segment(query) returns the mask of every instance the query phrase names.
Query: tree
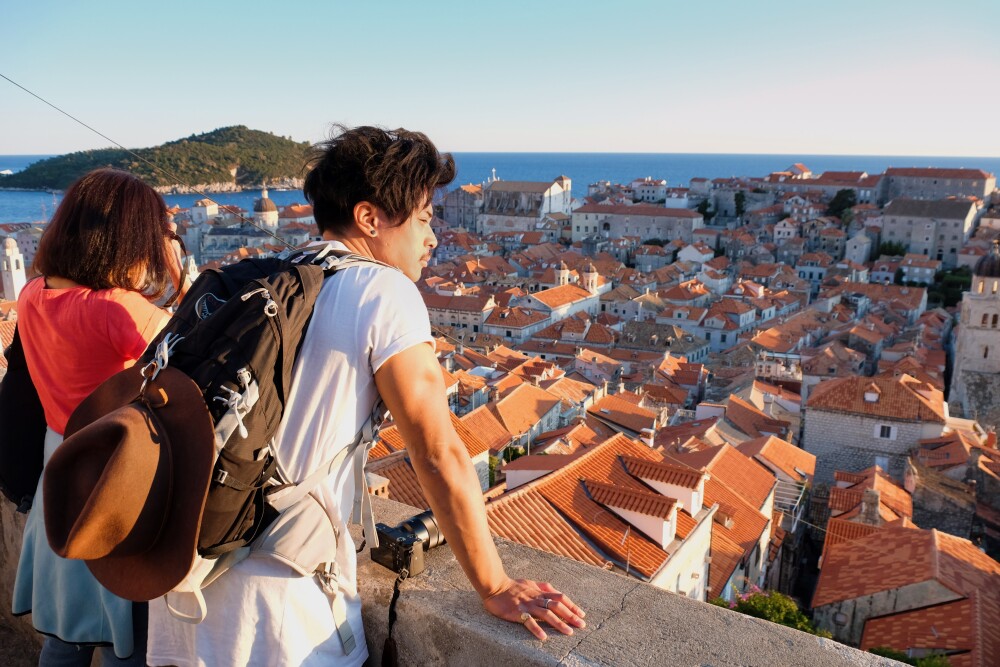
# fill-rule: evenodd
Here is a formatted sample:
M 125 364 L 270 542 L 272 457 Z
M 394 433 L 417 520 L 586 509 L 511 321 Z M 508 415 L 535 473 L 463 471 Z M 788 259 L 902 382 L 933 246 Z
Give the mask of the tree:
M 696 208 L 697 212 L 701 214 L 705 222 L 707 223 L 715 216 L 715 212 L 709 212 L 709 203 L 707 199 L 701 202 Z
M 906 254 L 907 248 L 903 243 L 899 242 L 883 241 L 879 246 L 877 255 L 881 256 L 883 255 L 890 256 L 901 256 Z
M 845 211 L 851 208 L 857 204 L 857 196 L 855 190 L 851 189 L 841 189 L 835 195 L 828 206 L 826 214 L 842 218 Z
M 746 201 L 746 194 L 742 191 L 737 191 L 735 195 L 735 199 L 736 217 L 742 217 L 746 209 L 745 205 Z
M 791 598 L 775 591 L 762 591 L 754 585 L 749 593 L 739 595 L 735 601 L 728 602 L 721 598 L 717 598 L 709 602 L 713 605 L 730 608 L 737 612 L 783 625 L 802 631 L 827 638 L 831 637 L 830 633 L 824 630 L 817 630 L 805 615 Z

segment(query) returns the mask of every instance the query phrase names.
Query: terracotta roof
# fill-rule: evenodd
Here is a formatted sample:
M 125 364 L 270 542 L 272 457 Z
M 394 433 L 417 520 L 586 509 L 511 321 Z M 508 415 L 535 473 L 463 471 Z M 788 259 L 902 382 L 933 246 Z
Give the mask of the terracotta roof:
M 556 308 L 588 298 L 592 296 L 590 292 L 576 285 L 568 284 L 533 293 L 531 296 L 550 308 Z
M 658 546 L 637 531 L 629 530 L 628 524 L 589 497 L 580 480 L 585 479 L 640 491 L 649 490 L 629 475 L 619 462 L 619 457 L 627 455 L 654 460 L 661 458 L 659 454 L 620 435 L 616 435 L 578 458 L 562 469 L 531 484 L 530 489 L 536 489 L 565 517 L 602 549 L 623 564 L 628 560 L 631 568 L 648 578 L 657 572 L 667 559 L 667 554 Z M 679 519 L 678 530 L 683 529 Z
M 906 490 L 899 486 L 885 473 L 879 467 L 874 467 L 860 473 L 861 479 L 855 482 L 849 487 L 831 487 L 827 506 L 833 511 L 848 512 L 858 507 L 862 502 L 864 491 L 869 489 L 878 491 L 880 495 L 880 502 L 899 516 L 912 517 L 913 513 L 912 498 Z
M 868 619 L 865 624 L 860 649 L 864 651 L 877 647 L 890 647 L 905 652 L 909 649 L 925 649 L 959 654 L 947 656 L 948 664 L 952 667 L 983 665 L 981 651 L 977 651 L 976 638 L 980 631 L 977 609 L 978 595 L 974 597 Z
M 521 384 L 493 406 L 494 412 L 508 432 L 515 435 L 527 432 L 542 420 L 544 416 L 559 404 L 559 399 L 541 388 L 528 384 Z
M 720 482 L 736 493 L 756 509 L 761 509 L 776 483 L 776 477 L 728 443 L 715 448 L 713 457 L 704 468 L 714 479 Z
M 484 405 L 471 411 L 460 419 L 467 429 L 473 432 L 490 447 L 492 451 L 497 451 L 509 444 L 513 436 L 490 410 L 488 405 Z
M 993 175 L 980 169 L 956 168 L 898 168 L 890 167 L 885 170 L 885 176 L 894 176 L 916 178 L 932 178 L 967 180 L 980 180 L 992 177 Z
M 751 404 L 735 395 L 731 395 L 725 411 L 725 418 L 745 434 L 753 438 L 760 437 L 766 434 L 783 435 L 787 433 L 790 426 L 788 421 L 772 418 Z
M 551 553 L 598 566 L 603 565 L 607 559 L 584 539 L 578 531 L 560 515 L 541 493 L 533 489 L 523 493 L 505 494 L 487 504 L 487 519 L 491 530 L 495 535 Z
M 709 583 L 711 590 L 711 597 L 721 596 L 727 583 L 744 556 L 744 549 L 730 537 L 728 529 L 718 523 L 713 522 L 711 544 L 711 562 L 709 572 Z
M 623 215 L 641 217 L 655 217 L 692 219 L 704 217 L 698 212 L 687 209 L 675 209 L 642 204 L 632 205 L 588 204 L 573 210 L 573 214 L 584 213 L 593 213 L 609 215 Z
M 380 430 L 376 444 L 369 456 L 369 459 L 376 459 L 407 449 L 396 424 L 391 424 Z M 449 413 L 452 425 L 466 448 L 471 459 L 485 451 L 489 445 L 480 435 L 481 431 L 477 429 L 472 429 L 458 417 L 452 413 Z M 511 438 L 508 434 L 507 441 Z
M 656 419 L 656 413 L 613 395 L 607 395 L 588 409 L 588 413 L 599 419 L 606 420 L 636 433 L 640 433 L 644 429 L 653 427 Z
M 621 461 L 628 473 L 639 479 L 648 480 L 674 485 L 690 489 L 696 489 L 703 478 L 704 474 L 687 466 L 670 463 L 669 460 L 658 461 L 630 456 L 622 456 Z
M 668 520 L 675 508 L 676 500 L 658 493 L 618 486 L 586 479 L 582 479 L 582 483 L 592 499 L 603 505 L 646 515 L 651 517 Z
M 16 325 L 16 320 L 0 320 L 0 352 L 5 351 L 11 343 Z M 1 352 L 0 354 L 0 368 L 7 369 L 7 359 Z
M 745 554 L 749 554 L 757 544 L 767 527 L 769 519 L 737 493 L 711 476 L 705 484 L 705 505 L 709 506 L 718 503 L 721 510 L 733 518 L 732 528 L 722 527 L 726 536 L 741 546 Z
M 816 456 L 786 441 L 774 436 L 766 436 L 746 441 L 738 446 L 738 450 L 746 456 L 759 460 L 769 467 L 778 469 L 795 481 L 810 481 L 815 473 L 816 461 Z
M 825 555 L 830 547 L 843 542 L 852 541 L 882 530 L 882 526 L 878 526 L 852 521 L 838 517 L 831 517 L 827 523 L 823 548 L 820 560 L 821 564 Z
M 813 608 L 844 600 L 848 600 L 934 579 L 956 593 L 967 596 L 984 587 L 1000 594 L 1000 565 L 966 540 L 936 531 L 893 525 L 866 537 L 832 546 L 825 560 L 812 604 Z
M 390 499 L 403 503 L 422 510 L 429 507 L 406 452 L 397 452 L 391 455 L 369 463 L 366 469 L 377 474 L 389 479 L 388 494 Z
M 944 423 L 946 414 L 942 393 L 904 374 L 898 378 L 880 377 L 847 377 L 828 380 L 819 383 L 814 389 L 806 404 L 808 408 L 863 415 L 903 421 L 915 421 Z M 873 402 L 866 401 L 865 395 L 872 383 L 879 389 L 878 399 Z
M 963 597 L 971 601 L 971 618 L 961 626 L 970 630 L 965 648 L 972 650 L 967 660 L 961 656 L 949 656 L 950 663 L 983 666 L 992 665 L 1000 651 L 1000 564 L 983 553 L 968 541 L 939 531 L 893 526 L 866 537 L 832 546 L 826 557 L 813 600 L 813 607 L 849 600 L 928 581 L 935 581 L 955 593 L 956 597 L 947 612 L 959 616 L 967 611 L 957 604 Z M 955 625 L 947 625 L 934 607 L 923 607 L 875 619 L 871 631 L 866 628 L 867 641 L 888 636 L 900 639 L 899 633 L 907 633 L 908 641 L 926 642 L 930 633 L 938 641 L 960 640 L 962 633 Z M 932 621 L 942 621 L 942 628 L 926 625 Z M 961 658 L 963 663 L 954 663 L 955 657 Z

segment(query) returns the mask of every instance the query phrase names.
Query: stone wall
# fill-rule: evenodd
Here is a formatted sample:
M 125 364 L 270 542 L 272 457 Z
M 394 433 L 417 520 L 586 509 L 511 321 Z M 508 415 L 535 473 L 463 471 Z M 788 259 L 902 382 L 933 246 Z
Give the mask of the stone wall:
M 628 665 L 637 667 L 667 665 L 708 665 L 723 667 L 742 665 L 889 666 L 899 663 L 855 650 L 842 644 L 663 591 L 630 578 L 505 541 L 497 541 L 501 555 L 510 576 L 546 580 L 569 595 L 586 610 L 588 627 L 568 637 L 550 631 L 550 639 L 542 644 L 519 625 L 494 618 L 485 611 L 446 545 L 429 552 L 427 571 L 402 583 L 393 633 L 401 665 L 441 665 L 497 667 Z M 359 557 L 358 579 L 364 604 L 363 617 L 372 664 L 380 664 L 388 623 L 388 606 L 395 576 L 363 555 Z M 2 593 L 8 601 L 23 521 L 13 517 L 8 503 L 0 503 L 0 531 L 2 535 Z M 413 508 L 380 498 L 373 498 L 376 516 L 380 522 L 395 523 L 413 514 Z M 14 626 L 34 637 L 23 620 L 10 620 L 8 603 L 1 606 L 4 611 L 0 626 Z
M 815 483 L 832 483 L 834 471 L 857 472 L 875 465 L 877 455 L 889 458 L 889 474 L 900 481 L 903 477 L 910 449 L 916 446 L 920 439 L 938 436 L 943 428 L 943 424 L 912 422 L 862 416 L 810 408 L 805 410 L 803 418 L 804 430 L 803 448 L 817 457 Z M 880 424 L 885 424 L 897 429 L 895 439 L 885 439 L 874 437 L 875 429 Z
M 816 627 L 830 631 L 836 640 L 856 646 L 861 642 L 865 622 L 870 618 L 956 600 L 962 597 L 935 581 L 927 581 L 916 584 L 880 592 L 818 607 L 813 610 L 813 619 Z

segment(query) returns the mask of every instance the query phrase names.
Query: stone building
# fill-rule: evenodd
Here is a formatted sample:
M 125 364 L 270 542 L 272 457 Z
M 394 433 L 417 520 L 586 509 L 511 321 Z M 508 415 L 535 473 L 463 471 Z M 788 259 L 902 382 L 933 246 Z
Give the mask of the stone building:
M 1000 246 L 995 240 L 990 253 L 982 257 L 975 266 L 970 291 L 965 294 L 961 303 L 960 318 L 955 343 L 954 364 L 949 397 L 950 403 L 967 418 L 975 419 L 987 427 L 1000 425 Z
M 0 276 L 2 276 L 3 298 L 9 301 L 16 301 L 22 288 L 26 285 L 26 275 L 25 264 L 16 240 L 10 237 L 3 240 L 2 263 L 2 268 L 0 268 Z
M 929 200 L 896 198 L 883 210 L 882 241 L 900 243 L 907 247 L 907 252 L 919 254 L 942 261 L 944 268 L 957 267 L 958 253 L 971 237 L 978 212 L 977 205 L 967 199 L 949 199 Z
M 920 199 L 941 199 L 947 197 L 966 197 L 970 196 L 985 200 L 996 187 L 996 176 L 979 169 L 902 168 L 887 168 L 882 183 L 885 189 L 886 201 L 901 197 Z
M 472 230 L 476 229 L 477 218 L 483 206 L 483 189 L 482 185 L 467 184 L 450 191 L 444 198 L 442 205 L 442 217 L 449 227 L 461 227 L 467 230 Z
M 506 181 L 494 180 L 487 184 L 482 194 L 483 198 L 482 210 L 477 217 L 477 232 L 484 234 L 507 231 L 534 231 L 547 215 L 558 213 L 569 215 L 571 211 L 572 197 L 571 179 L 565 176 L 560 176 L 551 182 Z
M 679 239 L 689 244 L 694 240 L 693 232 L 703 227 L 704 223 L 701 213 L 685 209 L 674 209 L 646 204 L 628 205 L 600 204 L 587 204 L 572 211 L 572 228 L 571 237 L 574 242 L 596 235 L 606 239 L 615 239 L 631 236 L 639 237 L 642 241 L 657 239 L 667 242 Z
M 937 437 L 944 433 L 949 411 L 942 392 L 904 373 L 899 377 L 845 377 L 822 382 L 814 388 L 805 408 L 803 447 L 817 457 L 816 482 L 829 484 L 835 471 L 856 472 L 877 465 L 897 479 L 902 479 L 910 450 L 923 439 Z

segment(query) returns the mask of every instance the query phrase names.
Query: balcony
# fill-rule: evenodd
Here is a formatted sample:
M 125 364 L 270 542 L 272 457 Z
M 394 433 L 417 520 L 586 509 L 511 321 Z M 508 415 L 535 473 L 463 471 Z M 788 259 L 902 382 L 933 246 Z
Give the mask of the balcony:
M 428 570 L 404 583 L 397 606 L 398 618 L 393 631 L 402 665 L 516 666 L 665 665 L 760 666 L 807 665 L 814 667 L 893 665 L 897 663 L 834 642 L 673 594 L 633 579 L 505 541 L 498 541 L 499 551 L 510 576 L 547 580 L 574 598 L 587 612 L 587 628 L 567 637 L 551 632 L 549 641 L 541 644 L 520 627 L 487 615 L 446 545 L 428 553 Z M 369 664 L 380 664 L 394 575 L 362 555 L 359 564 L 359 580 L 365 604 L 363 614 L 371 658 Z M 9 601 L 23 520 L 5 504 L 0 509 L 0 596 Z M 37 638 L 24 619 L 11 619 L 6 601 L 0 619 L 0 657 L 7 666 L 35 664 L 34 643 L 17 641 L 16 634 Z M 376 515 L 383 523 L 396 523 L 412 514 L 412 508 L 379 498 L 373 498 Z

